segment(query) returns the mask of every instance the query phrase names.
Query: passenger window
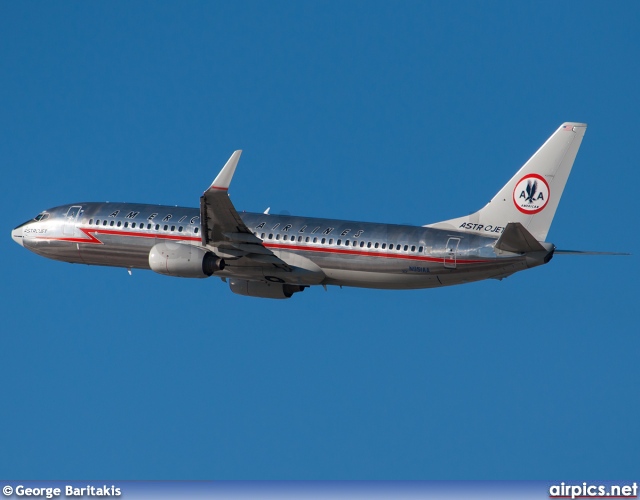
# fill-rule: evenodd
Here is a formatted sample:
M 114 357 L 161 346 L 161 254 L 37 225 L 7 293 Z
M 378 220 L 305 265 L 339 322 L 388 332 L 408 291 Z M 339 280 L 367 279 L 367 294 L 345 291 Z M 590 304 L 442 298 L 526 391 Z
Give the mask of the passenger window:
M 298 242 L 302 242 L 302 236 L 298 236 Z
M 418 251 L 421 253 L 423 252 L 423 246 L 420 246 Z
M 113 227 L 115 222 L 116 221 L 111 220 L 113 221 L 110 221 L 110 226 Z
M 134 221 L 131 225 L 132 228 L 136 228 L 136 224 Z
M 96 219 L 96 225 L 100 225 L 100 220 L 98 219 Z
M 128 226 L 128 222 L 125 222 L 124 225 L 125 228 L 129 227 Z
M 199 231 L 199 227 L 195 227 L 194 230 L 194 234 L 197 234 Z
M 310 237 L 306 237 L 305 240 L 306 244 L 307 243 L 310 241 Z
M 382 249 L 386 249 L 386 243 L 382 243 L 381 247 Z
M 377 241 L 374 246 L 376 249 L 379 247 L 379 243 Z
M 288 240 L 288 236 L 286 233 L 283 237 L 284 242 L 285 241 Z
M 371 242 L 368 242 L 367 245 L 368 248 L 371 248 L 372 244 Z
M 324 244 L 325 244 L 326 240 L 325 238 L 322 238 L 321 243 Z
M 400 250 L 401 249 L 401 245 L 399 243 L 396 247 L 396 250 Z
M 366 242 L 362 241 L 360 243 L 360 247 L 363 248 L 365 243 Z
M 407 251 L 408 249 L 408 245 L 404 245 L 404 251 Z
M 268 239 L 272 239 L 273 237 L 273 233 L 270 233 L 268 237 Z
M 91 219 L 90 218 L 89 225 L 92 225 L 93 223 L 93 219 Z
M 415 246 L 411 246 L 411 251 L 414 252 L 415 252 L 416 248 Z
M 345 246 L 349 246 L 349 240 L 345 240 Z
M 160 228 L 160 225 L 158 224 L 155 225 L 155 229 L 157 232 Z
M 181 232 L 183 231 L 183 226 L 179 226 L 178 231 Z
M 278 234 L 280 233 L 276 234 L 276 240 L 280 240 L 280 234 Z
M 317 243 L 318 240 L 316 236 L 315 238 L 314 236 L 313 243 Z
M 332 245 L 333 243 L 333 239 L 329 239 L 329 244 Z
M 263 241 L 265 237 L 265 233 L 262 233 L 261 235 L 261 239 L 263 239 Z
M 341 239 L 338 239 L 336 243 L 339 247 L 341 244 Z
M 175 227 L 173 224 L 171 227 L 171 228 L 172 233 L 175 229 Z
M 357 247 L 358 243 L 355 239 L 353 242 L 353 246 L 356 247 Z
M 107 226 L 107 220 L 104 220 L 103 222 L 103 226 Z
M 163 229 L 165 230 L 163 231 L 167 231 L 168 229 L 168 225 L 164 225 Z

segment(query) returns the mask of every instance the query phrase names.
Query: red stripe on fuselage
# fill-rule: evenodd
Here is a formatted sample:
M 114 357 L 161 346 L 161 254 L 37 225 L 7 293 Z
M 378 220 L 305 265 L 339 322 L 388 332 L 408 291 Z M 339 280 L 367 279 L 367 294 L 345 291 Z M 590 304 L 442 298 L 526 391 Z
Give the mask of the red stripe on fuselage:
M 461 264 L 474 264 L 491 262 L 491 260 L 445 259 L 442 257 L 433 257 L 374 251 L 354 250 L 335 248 L 301 246 L 269 243 L 263 242 L 263 246 L 267 248 L 271 248 L 304 252 L 313 252 L 334 254 L 396 259 L 429 262 L 443 262 Z M 177 241 L 195 241 L 200 242 L 202 238 L 196 237 L 187 237 L 179 235 L 170 235 L 153 233 L 85 228 L 78 228 L 89 238 L 58 238 L 36 237 L 40 239 L 90 244 L 105 244 L 90 233 L 118 236 L 149 238 L 153 238 Z
M 61 241 L 81 243 L 92 244 L 105 244 L 92 234 L 100 234 L 118 236 L 122 236 L 146 238 L 153 238 L 180 241 L 201 241 L 201 238 L 195 237 L 186 237 L 179 235 L 170 235 L 153 233 L 125 231 L 96 229 L 90 228 L 77 228 L 84 233 L 89 239 L 83 238 L 63 238 L 36 237 L 39 239 Z

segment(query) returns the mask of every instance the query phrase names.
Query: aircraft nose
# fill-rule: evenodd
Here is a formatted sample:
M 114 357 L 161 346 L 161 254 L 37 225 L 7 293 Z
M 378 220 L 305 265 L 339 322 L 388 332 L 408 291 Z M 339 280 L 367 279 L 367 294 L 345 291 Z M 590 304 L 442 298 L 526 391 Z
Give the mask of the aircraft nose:
M 13 229 L 11 233 L 12 239 L 17 243 L 22 246 L 24 246 L 23 241 L 23 230 L 20 226 L 20 228 Z

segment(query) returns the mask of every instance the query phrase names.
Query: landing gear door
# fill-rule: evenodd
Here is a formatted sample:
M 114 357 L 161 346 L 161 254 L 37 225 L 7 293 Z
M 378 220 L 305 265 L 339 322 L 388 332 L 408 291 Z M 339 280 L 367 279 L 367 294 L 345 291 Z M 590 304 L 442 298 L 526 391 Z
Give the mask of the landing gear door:
M 444 263 L 444 268 L 456 269 L 458 247 L 460 242 L 460 238 L 453 237 L 448 239 L 445 250 Z
M 82 208 L 81 206 L 73 206 L 69 208 L 69 209 L 66 215 L 66 219 L 63 228 L 63 234 L 67 236 L 73 236 L 78 216 Z

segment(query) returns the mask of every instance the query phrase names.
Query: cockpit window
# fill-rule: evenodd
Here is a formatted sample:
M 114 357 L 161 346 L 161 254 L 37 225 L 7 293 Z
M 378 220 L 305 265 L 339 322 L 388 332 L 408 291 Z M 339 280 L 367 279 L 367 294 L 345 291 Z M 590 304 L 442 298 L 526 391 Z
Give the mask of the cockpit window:
M 42 212 L 32 219 L 29 220 L 21 224 L 14 229 L 18 229 L 30 223 L 43 221 L 49 218 L 50 214 L 46 212 Z

